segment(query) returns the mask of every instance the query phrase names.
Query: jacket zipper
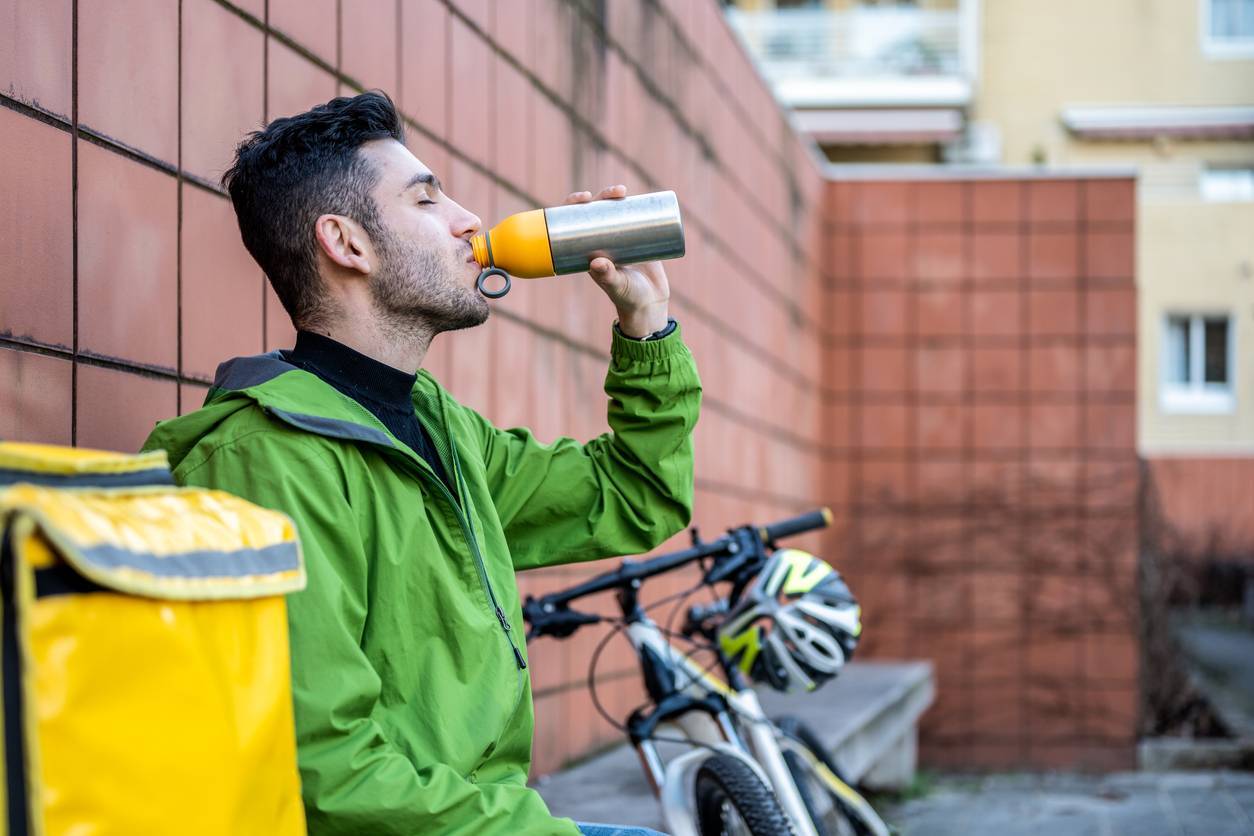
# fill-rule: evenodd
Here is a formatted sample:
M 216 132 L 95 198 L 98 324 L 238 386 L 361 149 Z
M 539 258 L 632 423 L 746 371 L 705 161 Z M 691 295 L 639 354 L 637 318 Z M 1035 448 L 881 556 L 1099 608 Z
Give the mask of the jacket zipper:
M 512 637 L 512 628 L 508 619 L 500 606 L 492 588 L 486 570 L 473 530 L 461 507 L 448 489 L 435 474 L 430 474 L 431 479 L 450 502 L 453 507 L 464 537 L 469 545 L 481 584 L 514 657 L 519 671 L 524 670 L 528 667 Z M 455 484 L 464 495 L 462 475 L 456 453 L 455 443 L 449 435 L 450 448 L 448 457 L 452 465 Z M 424 426 L 434 445 L 439 446 L 441 439 Z
M 453 510 L 464 538 L 469 546 L 484 591 L 515 659 L 517 667 L 517 694 L 514 706 L 506 722 L 516 714 L 525 692 L 526 663 L 511 635 L 511 626 L 507 617 L 501 608 L 492 589 L 472 527 L 462 512 L 460 504 L 429 464 L 418 457 L 407 457 L 393 446 L 389 449 L 417 468 L 418 473 L 435 485 L 448 502 Z M 460 486 L 464 483 L 451 434 L 448 439 L 452 452 L 442 446 L 442 438 L 431 430 L 419 415 L 417 419 L 427 433 L 441 458 L 452 462 L 455 484 Z M 490 758 L 491 753 L 500 742 L 500 734 L 489 749 L 488 753 L 469 774 L 474 775 Z M 465 493 L 464 488 L 458 487 L 459 491 Z M 443 418 L 447 426 L 447 415 Z M 269 415 L 269 408 L 263 407 Z
M 517 664 L 517 694 L 513 707 L 507 716 L 507 725 L 517 713 L 526 692 L 526 664 L 519 649 L 512 639 L 510 623 L 495 598 L 473 533 L 473 525 L 468 523 L 471 528 L 470 540 L 484 586 L 513 653 Z M 465 481 L 460 469 L 460 462 L 456 452 L 456 444 L 450 433 L 449 440 L 456 482 L 463 496 L 465 508 L 473 510 L 473 503 L 466 488 Z M 503 729 L 470 774 L 475 775 L 482 766 L 489 761 L 500 742 L 505 730 Z
M 385 447 L 417 467 L 418 472 L 434 484 L 449 502 L 471 552 L 482 587 L 514 657 L 519 671 L 525 670 L 527 666 L 519 649 L 511 636 L 511 626 L 507 617 L 501 608 L 492 589 L 472 527 L 462 512 L 461 506 L 445 484 L 434 472 L 428 463 L 416 456 L 407 456 L 395 447 Z M 447 459 L 453 464 L 455 484 L 461 485 L 462 479 L 452 436 L 448 437 L 449 444 L 453 446 L 452 454 L 442 444 L 441 436 L 432 432 L 425 422 L 416 414 L 417 419 L 430 438 L 442 460 Z M 262 406 L 267 414 L 274 414 L 268 407 Z M 297 423 L 296 427 L 308 430 Z M 363 412 L 367 412 L 364 407 L 359 407 Z M 290 419 L 279 417 L 291 423 Z

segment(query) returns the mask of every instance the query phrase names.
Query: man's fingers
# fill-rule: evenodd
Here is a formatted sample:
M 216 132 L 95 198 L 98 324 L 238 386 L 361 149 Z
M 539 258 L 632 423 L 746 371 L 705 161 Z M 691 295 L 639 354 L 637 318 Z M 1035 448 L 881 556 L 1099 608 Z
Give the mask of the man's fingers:
M 619 184 L 603 188 L 594 198 L 592 191 L 580 191 L 570 193 L 565 200 L 565 204 L 573 204 L 590 202 L 594 200 L 617 199 L 625 198 L 627 191 L 625 185 Z

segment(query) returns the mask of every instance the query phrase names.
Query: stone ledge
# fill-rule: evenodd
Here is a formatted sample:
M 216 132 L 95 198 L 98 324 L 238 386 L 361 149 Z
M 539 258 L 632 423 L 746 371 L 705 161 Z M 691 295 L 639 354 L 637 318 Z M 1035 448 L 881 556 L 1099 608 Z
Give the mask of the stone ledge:
M 794 715 L 813 727 L 824 743 L 830 746 L 838 763 L 849 779 L 879 787 L 900 787 L 909 782 L 914 770 L 914 745 L 918 717 L 931 704 L 935 694 L 934 674 L 930 662 L 885 663 L 857 662 L 849 664 L 838 678 L 814 694 L 782 695 L 762 689 L 759 694 L 769 715 Z M 630 746 L 622 745 L 570 768 L 532 782 L 555 815 L 586 821 L 608 822 L 656 828 L 662 827 L 659 807 L 644 778 L 636 754 Z M 659 750 L 665 760 L 684 751 L 687 747 L 661 743 Z

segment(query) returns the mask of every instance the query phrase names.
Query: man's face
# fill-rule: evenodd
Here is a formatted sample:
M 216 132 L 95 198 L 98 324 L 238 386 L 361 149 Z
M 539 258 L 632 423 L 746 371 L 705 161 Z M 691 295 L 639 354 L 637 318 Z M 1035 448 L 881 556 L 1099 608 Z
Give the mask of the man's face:
M 371 295 L 380 313 L 402 328 L 417 321 L 425 322 L 439 332 L 475 326 L 485 321 L 490 313 L 487 302 L 474 286 L 481 269 L 472 257 L 470 238 L 481 229 L 481 220 L 445 195 L 437 177 L 401 143 L 390 139 L 367 142 L 359 151 L 375 168 L 378 178 L 372 193 L 381 230 L 370 231 L 378 263 L 370 278 Z

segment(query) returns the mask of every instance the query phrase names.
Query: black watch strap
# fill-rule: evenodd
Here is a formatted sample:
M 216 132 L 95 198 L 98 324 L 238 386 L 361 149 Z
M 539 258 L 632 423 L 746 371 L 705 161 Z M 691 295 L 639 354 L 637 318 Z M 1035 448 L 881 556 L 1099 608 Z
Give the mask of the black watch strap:
M 659 340 L 671 334 L 677 327 L 677 322 L 675 318 L 670 317 L 667 324 L 664 328 L 641 337 L 632 337 L 623 333 L 617 320 L 613 324 L 615 331 L 623 338 L 642 342 Z

